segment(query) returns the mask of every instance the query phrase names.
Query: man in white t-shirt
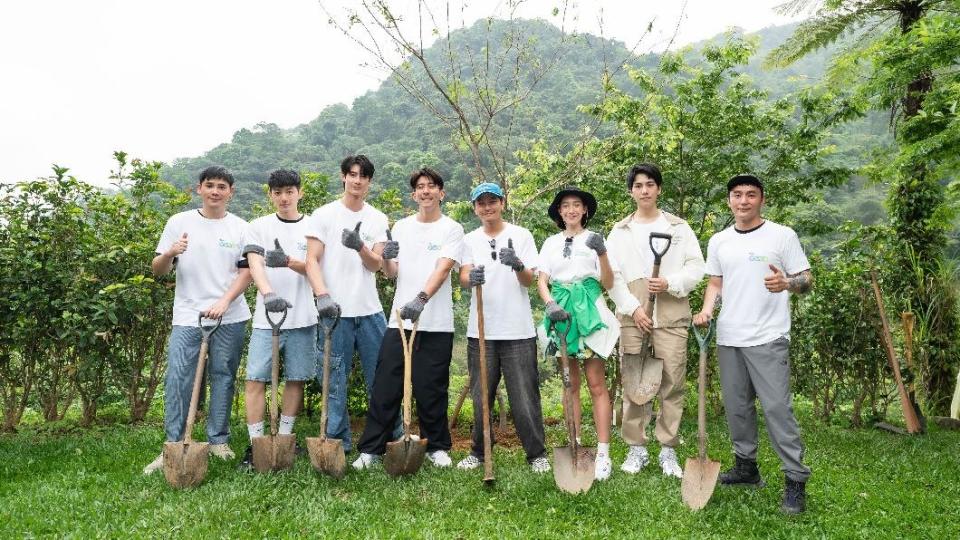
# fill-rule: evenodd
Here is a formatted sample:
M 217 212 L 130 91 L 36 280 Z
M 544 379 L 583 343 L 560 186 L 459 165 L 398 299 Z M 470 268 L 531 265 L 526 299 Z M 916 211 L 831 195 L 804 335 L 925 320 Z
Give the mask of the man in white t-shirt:
M 214 319 L 221 319 L 220 326 L 210 339 L 207 363 L 210 397 L 206 428 L 211 454 L 222 459 L 233 459 L 234 454 L 228 444 L 230 406 L 234 391 L 234 380 L 239 364 L 247 321 L 251 315 L 242 293 L 250 283 L 250 274 L 242 255 L 242 248 L 246 244 L 248 223 L 227 211 L 227 205 L 234 192 L 234 177 L 223 167 L 208 167 L 200 173 L 197 190 L 202 202 L 201 208 L 179 213 L 169 218 L 161 235 L 152 264 L 152 272 L 158 276 L 176 270 L 176 282 L 172 330 L 168 344 L 168 363 L 164 387 L 164 423 L 166 442 L 182 441 L 196 372 L 201 340 L 201 331 L 198 324 L 203 316 L 205 326 L 214 324 Z M 145 475 L 164 467 L 162 454 L 143 469 Z
M 537 265 L 537 249 L 532 235 L 527 229 L 505 222 L 502 216 L 505 204 L 503 191 L 497 183 L 482 183 L 471 191 L 471 201 L 482 226 L 464 237 L 464 249 L 460 277 L 461 287 L 474 289 L 480 284 L 483 288 L 484 329 L 488 399 L 492 403 L 502 375 L 505 382 L 512 417 L 532 471 L 540 473 L 550 471 L 550 465 L 546 455 L 538 373 L 536 333 L 531 310 L 528 289 L 534 282 Z M 481 398 L 478 317 L 476 299 L 472 296 L 467 329 L 468 345 L 468 365 L 474 409 L 473 441 L 471 453 L 457 464 L 459 469 L 474 469 L 484 460 Z
M 378 365 L 364 430 L 358 445 L 361 455 L 352 465 L 358 469 L 366 468 L 380 460 L 399 416 L 403 389 L 404 360 L 399 328 L 412 329 L 413 322 L 420 320 L 413 346 L 412 384 L 421 436 L 428 438 L 427 456 L 436 467 L 449 467 L 452 463 L 447 451 L 452 447 L 447 420 L 449 373 L 453 342 L 454 326 L 450 272 L 460 261 L 463 245 L 463 228 L 459 223 L 442 214 L 441 203 L 445 195 L 442 176 L 428 167 L 413 172 L 410 178 L 412 197 L 418 206 L 418 212 L 397 222 L 392 229 L 392 237 L 384 247 L 384 274 L 397 280 L 389 324 L 380 347 Z M 397 320 L 396 310 L 400 310 L 401 321 Z
M 683 410 L 687 355 L 687 334 L 692 315 L 688 296 L 704 276 L 704 261 L 698 240 L 685 220 L 659 209 L 658 204 L 663 175 L 656 165 L 641 162 L 627 173 L 627 188 L 636 205 L 636 211 L 613 226 L 607 241 L 608 251 L 614 263 L 614 285 L 608 294 L 615 303 L 620 321 L 624 388 L 622 436 L 630 448 L 620 470 L 635 475 L 648 461 L 646 429 L 652 418 L 653 406 L 652 393 L 659 397 L 660 406 L 654 434 L 661 446 L 658 460 L 664 475 L 679 478 L 683 475 L 674 449 L 680 443 L 679 430 Z M 670 246 L 662 258 L 659 276 L 652 278 L 654 257 L 651 247 L 651 233 L 665 233 L 671 236 Z M 649 332 L 655 357 L 660 360 L 660 369 L 646 370 L 641 366 L 643 337 Z M 651 293 L 656 295 L 652 319 L 646 315 L 646 303 Z M 641 394 L 630 389 L 644 385 L 654 389 L 659 378 L 659 388 Z
M 326 298 L 340 306 L 341 318 L 333 333 L 330 360 L 327 437 L 342 440 L 346 453 L 353 447 L 347 403 L 347 384 L 352 367 L 354 353 L 358 352 L 369 399 L 372 391 L 378 360 L 378 352 L 386 326 L 386 322 L 376 287 L 376 272 L 381 269 L 388 226 L 387 216 L 365 201 L 375 170 L 371 161 L 365 155 L 347 156 L 341 163 L 343 196 L 317 209 L 310 217 L 307 235 L 307 275 L 321 311 Z M 319 345 L 322 355 L 324 342 L 322 338 Z M 322 369 L 318 369 L 317 376 L 322 379 Z
M 247 360 L 245 399 L 248 434 L 251 440 L 264 435 L 265 387 L 272 378 L 272 327 L 267 318 L 267 311 L 274 323 L 282 321 L 279 334 L 283 376 L 285 381 L 278 430 L 279 434 L 291 434 L 303 399 L 304 382 L 315 378 L 317 362 L 317 314 L 305 273 L 307 221 L 297 206 L 302 196 L 300 176 L 295 170 L 280 169 L 271 173 L 268 182 L 268 195 L 277 213 L 259 218 L 250 223 L 247 244 L 244 249 L 258 293 Z M 249 444 L 239 466 L 243 469 L 252 468 L 252 448 Z
M 722 297 L 722 307 L 717 322 L 717 350 L 725 412 L 735 455 L 735 466 L 719 476 L 722 485 L 762 486 L 763 482 L 756 463 L 758 440 L 755 400 L 759 397 L 771 442 L 781 461 L 785 477 L 785 488 L 781 509 L 784 513 L 795 514 L 805 511 L 805 486 L 811 471 L 803 462 L 804 447 L 792 406 L 789 359 L 790 305 L 788 292 L 804 294 L 813 287 L 810 266 L 795 232 L 790 228 L 761 218 L 764 195 L 762 182 L 754 175 L 737 175 L 728 182 L 728 203 L 735 220 L 734 225 L 716 234 L 709 240 L 706 272 L 710 276 L 701 312 L 693 318 L 696 325 L 708 325 L 718 297 Z

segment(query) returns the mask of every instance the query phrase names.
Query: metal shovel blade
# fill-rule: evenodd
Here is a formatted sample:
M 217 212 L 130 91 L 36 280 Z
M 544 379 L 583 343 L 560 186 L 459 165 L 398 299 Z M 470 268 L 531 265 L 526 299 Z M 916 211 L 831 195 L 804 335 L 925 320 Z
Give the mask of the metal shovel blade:
M 642 405 L 652 400 L 658 394 L 661 383 L 663 368 L 663 359 L 652 357 L 646 357 L 637 362 L 625 360 L 621 373 L 624 395 L 631 402 L 638 405 Z
M 595 459 L 593 449 L 580 447 L 576 461 L 573 456 L 573 450 L 570 446 L 554 447 L 554 476 L 556 484 L 562 491 L 573 494 L 583 493 L 589 490 L 595 480 Z
M 427 440 L 425 439 L 414 440 L 406 437 L 396 441 L 388 442 L 383 461 L 384 469 L 389 475 L 394 477 L 415 474 L 422 465 L 426 454 Z
M 681 488 L 682 501 L 693 510 L 702 509 L 710 499 L 715 489 L 720 470 L 720 463 L 706 458 L 688 458 L 685 463 Z
M 205 442 L 167 442 L 164 446 L 163 455 L 164 475 L 168 484 L 174 488 L 181 489 L 195 487 L 203 481 L 207 473 L 209 444 Z
M 251 438 L 253 468 L 258 472 L 282 471 L 292 467 L 295 457 L 295 444 L 296 440 L 294 435 L 283 435 L 279 435 L 257 437 Z
M 306 441 L 311 463 L 314 469 L 320 473 L 326 474 L 336 479 L 340 479 L 344 477 L 346 468 L 346 460 L 342 440 L 322 437 L 308 437 Z

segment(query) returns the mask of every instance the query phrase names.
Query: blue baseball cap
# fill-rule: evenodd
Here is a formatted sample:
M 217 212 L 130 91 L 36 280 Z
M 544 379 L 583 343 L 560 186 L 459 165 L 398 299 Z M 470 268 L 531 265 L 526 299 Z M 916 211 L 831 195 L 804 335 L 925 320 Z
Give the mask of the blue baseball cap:
M 505 198 L 502 189 L 498 184 L 489 182 L 478 184 L 471 192 L 470 197 L 471 202 L 475 202 L 482 194 L 491 194 L 503 199 Z

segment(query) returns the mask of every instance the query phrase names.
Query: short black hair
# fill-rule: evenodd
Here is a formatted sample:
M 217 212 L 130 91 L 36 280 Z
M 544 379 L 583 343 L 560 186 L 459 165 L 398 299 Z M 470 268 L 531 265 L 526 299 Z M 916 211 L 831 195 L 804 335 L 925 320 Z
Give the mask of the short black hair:
M 221 179 L 227 182 L 231 186 L 233 186 L 235 181 L 233 175 L 225 168 L 221 166 L 209 166 L 200 172 L 198 183 L 202 183 L 207 180 L 216 179 Z
M 736 186 L 747 185 L 756 187 L 760 190 L 761 196 L 764 196 L 764 188 L 762 183 L 759 178 L 751 174 L 738 174 L 730 179 L 727 184 L 728 195 Z
M 637 175 L 642 174 L 654 180 L 654 181 L 659 188 L 662 183 L 662 175 L 660 169 L 655 164 L 647 163 L 640 163 L 631 168 L 626 178 L 627 191 L 631 191 Z
M 301 186 L 301 180 L 300 175 L 296 171 L 289 169 L 277 169 L 270 174 L 268 182 L 269 189 L 274 189 L 286 187 L 295 187 L 299 189 Z
M 375 172 L 375 168 L 372 162 L 363 154 L 349 155 L 341 161 L 340 167 L 342 175 L 346 176 L 354 165 L 359 165 L 361 175 L 372 179 Z
M 437 171 L 429 167 L 424 167 L 411 173 L 409 179 L 409 183 L 412 190 L 416 190 L 416 185 L 419 178 L 425 176 L 431 179 L 431 181 L 441 189 L 443 189 L 444 185 L 443 179 Z

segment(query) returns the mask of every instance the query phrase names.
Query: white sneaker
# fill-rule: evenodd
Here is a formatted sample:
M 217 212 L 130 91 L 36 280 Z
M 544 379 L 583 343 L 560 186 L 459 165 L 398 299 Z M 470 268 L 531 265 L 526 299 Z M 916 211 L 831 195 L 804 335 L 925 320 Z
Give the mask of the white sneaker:
M 612 459 L 607 455 L 597 455 L 595 462 L 595 479 L 602 481 L 608 479 L 612 472 Z
M 474 455 L 470 454 L 465 458 L 458 463 L 457 466 L 458 469 L 469 470 L 477 468 L 480 464 L 480 460 Z
M 622 471 L 629 474 L 636 474 L 649 463 L 649 455 L 647 449 L 643 446 L 639 446 L 631 445 L 626 458 L 621 467 Z
M 533 460 L 530 464 L 531 469 L 535 473 L 545 473 L 551 471 L 551 466 L 549 461 L 546 456 L 542 456 Z
M 360 453 L 359 457 L 352 463 L 353 468 L 360 470 L 371 468 L 372 466 L 381 461 L 381 456 L 373 454 Z
M 163 468 L 163 454 L 161 453 L 156 459 L 146 466 L 144 467 L 143 472 L 144 475 L 150 475 L 154 472 Z
M 427 456 L 433 465 L 440 468 L 444 468 L 452 466 L 452 461 L 447 452 L 443 450 L 436 450 L 436 451 L 428 453 Z
M 210 454 L 223 460 L 231 460 L 236 457 L 234 453 L 230 447 L 226 444 L 211 444 L 209 447 L 209 452 Z
M 659 463 L 665 476 L 671 476 L 677 478 L 682 478 L 683 475 L 682 470 L 678 463 L 676 454 L 674 449 L 670 447 L 662 447 L 659 456 Z

